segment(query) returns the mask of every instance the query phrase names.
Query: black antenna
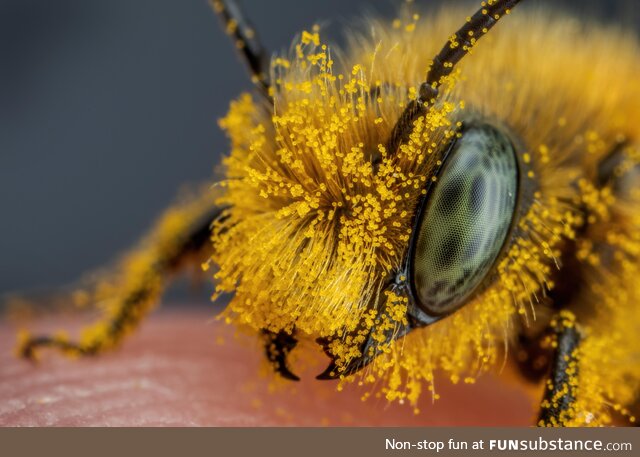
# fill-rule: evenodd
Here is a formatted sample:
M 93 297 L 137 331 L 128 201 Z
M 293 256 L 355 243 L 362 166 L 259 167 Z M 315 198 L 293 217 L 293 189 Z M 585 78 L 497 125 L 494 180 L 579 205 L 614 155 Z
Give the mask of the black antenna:
M 270 101 L 271 97 L 269 93 L 270 86 L 269 73 L 268 71 L 269 59 L 266 52 L 259 39 L 255 30 L 247 20 L 245 19 L 241 9 L 235 1 L 231 0 L 209 0 L 213 9 L 222 20 L 226 33 L 231 36 L 248 67 L 251 75 L 251 80 L 260 88 L 262 92 Z
M 451 74 L 455 65 L 464 57 L 480 38 L 486 34 L 498 21 L 504 15 L 509 13 L 521 0 L 487 0 L 482 2 L 481 8 L 455 33 L 455 40 L 449 40 L 434 59 L 424 82 L 420 85 L 418 98 L 411 101 L 402 113 L 394 127 L 387 143 L 386 149 L 389 154 L 394 154 L 402 143 L 406 141 L 413 128 L 414 121 L 429 110 L 434 104 L 439 92 L 439 88 L 443 78 Z

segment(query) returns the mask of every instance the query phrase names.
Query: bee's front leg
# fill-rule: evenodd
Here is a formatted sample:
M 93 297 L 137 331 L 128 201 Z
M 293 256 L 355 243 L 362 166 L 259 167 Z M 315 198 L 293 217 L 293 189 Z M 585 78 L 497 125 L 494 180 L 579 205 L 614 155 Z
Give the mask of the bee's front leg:
M 553 332 L 548 342 L 554 350 L 553 359 L 551 365 L 551 372 L 546 382 L 544 396 L 541 404 L 537 426 L 564 426 L 574 418 L 576 413 L 573 407 L 576 397 L 576 391 L 578 372 L 578 354 L 582 337 L 581 333 L 576 324 L 574 315 L 568 311 L 564 311 L 551 321 L 551 328 Z
M 107 300 L 106 312 L 103 318 L 84 329 L 78 341 L 71 341 L 63 335 L 22 336 L 17 351 L 19 355 L 32 360 L 36 358 L 38 349 L 46 347 L 56 349 L 70 356 L 84 356 L 97 354 L 118 345 L 126 335 L 132 332 L 152 308 L 156 305 L 171 277 L 192 262 L 192 257 L 200 258 L 210 245 L 211 224 L 222 216 L 224 208 L 204 205 L 195 209 L 185 206 L 170 209 L 142 246 L 137 250 L 132 251 L 116 274 L 118 278 L 113 284 L 114 292 Z

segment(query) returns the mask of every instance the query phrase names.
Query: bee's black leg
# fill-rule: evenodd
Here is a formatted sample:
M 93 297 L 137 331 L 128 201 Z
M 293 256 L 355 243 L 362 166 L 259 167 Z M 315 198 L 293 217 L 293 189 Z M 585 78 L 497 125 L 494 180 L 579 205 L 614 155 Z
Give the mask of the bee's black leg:
M 212 7 L 221 19 L 224 25 L 226 33 L 233 38 L 235 46 L 240 52 L 246 63 L 251 74 L 251 79 L 261 90 L 266 97 L 270 99 L 269 89 L 270 83 L 268 64 L 269 60 L 266 52 L 259 39 L 255 30 L 245 18 L 241 10 L 236 2 L 232 0 L 210 0 Z
M 46 347 L 55 348 L 66 354 L 77 356 L 93 355 L 116 346 L 127 334 L 134 330 L 149 311 L 155 306 L 171 276 L 187 264 L 190 256 L 204 253 L 210 241 L 211 223 L 221 217 L 223 209 L 207 207 L 196 211 L 185 208 L 176 208 L 170 211 L 169 218 L 188 217 L 191 222 L 181 229 L 173 227 L 174 222 L 160 223 L 147 242 L 139 251 L 134 251 L 129 262 L 125 262 L 119 275 L 120 279 L 115 284 L 114 296 L 108 306 L 105 317 L 83 331 L 79 341 L 73 342 L 61 335 L 41 336 L 28 336 L 21 339 L 17 352 L 24 358 L 35 359 L 37 349 Z
M 567 421 L 572 419 L 575 413 L 572 409 L 572 405 L 575 400 L 575 393 L 576 377 L 578 373 L 578 362 L 577 355 L 582 337 L 578 328 L 576 328 L 575 320 L 572 314 L 564 312 L 551 322 L 554 333 L 551 340 L 555 350 L 551 364 L 551 372 L 545 386 L 545 391 L 539 414 L 538 426 L 563 426 Z

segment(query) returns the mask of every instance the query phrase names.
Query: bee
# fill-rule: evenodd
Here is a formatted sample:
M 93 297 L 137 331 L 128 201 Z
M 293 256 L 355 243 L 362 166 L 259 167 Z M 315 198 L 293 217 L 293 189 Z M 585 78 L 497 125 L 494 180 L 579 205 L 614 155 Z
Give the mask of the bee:
M 302 32 L 289 53 L 269 58 L 255 31 L 234 1 L 212 0 L 212 5 L 247 65 L 256 90 L 234 100 L 220 124 L 230 139 L 230 152 L 223 160 L 224 172 L 213 191 L 168 210 L 142 245 L 123 260 L 121 271 L 107 287 L 98 287 L 92 299 L 109 297 L 105 318 L 84 330 L 78 342 L 62 336 L 22 336 L 19 352 L 30 359 L 43 347 L 52 347 L 74 356 L 94 355 L 118 345 L 157 303 L 170 277 L 186 265 L 201 264 L 215 279 L 216 295 L 233 294 L 223 314 L 226 321 L 253 331 L 263 341 L 266 358 L 284 379 L 298 380 L 287 359 L 301 340 L 317 341 L 331 361 L 317 379 L 377 385 L 385 399 L 415 404 L 425 391 L 436 398 L 435 376 L 446 376 L 454 383 L 473 383 L 478 376 L 511 360 L 525 377 L 542 385 L 539 426 L 572 426 L 635 423 L 634 410 L 640 390 L 640 350 L 636 340 L 640 313 L 640 188 L 638 181 L 640 157 L 640 50 L 636 39 L 610 28 L 582 24 L 561 14 L 517 7 L 520 0 L 485 0 L 473 15 L 452 5 L 427 18 L 407 9 L 397 20 L 369 20 L 361 32 L 352 31 L 343 50 L 324 45 L 318 27 Z

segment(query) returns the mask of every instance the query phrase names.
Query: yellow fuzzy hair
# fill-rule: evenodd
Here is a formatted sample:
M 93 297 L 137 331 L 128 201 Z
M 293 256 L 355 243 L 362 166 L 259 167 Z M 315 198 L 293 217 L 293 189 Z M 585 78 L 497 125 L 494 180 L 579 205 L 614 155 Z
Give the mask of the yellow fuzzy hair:
M 138 247 L 125 255 L 110 274 L 99 273 L 88 286 L 80 287 L 69 296 L 65 295 L 58 300 L 64 300 L 79 308 L 95 302 L 101 310 L 103 315 L 96 322 L 84 328 L 77 343 L 73 343 L 66 332 L 58 332 L 52 336 L 50 345 L 59 347 L 69 356 L 75 357 L 87 352 L 99 352 L 117 347 L 127 335 L 134 331 L 141 321 L 158 303 L 173 273 L 179 269 L 179 264 L 194 263 L 198 266 L 202 261 L 201 255 L 208 255 L 208 249 L 203 253 L 182 252 L 192 229 L 203 217 L 211 212 L 215 192 L 208 188 L 191 192 L 163 213 L 152 230 L 140 243 Z M 23 330 L 18 336 L 17 354 L 37 358 L 39 354 L 32 346 L 32 334 Z M 32 304 L 27 300 L 15 306 L 28 309 Z M 114 324 L 120 322 L 114 332 Z
M 406 400 L 415 405 L 424 388 L 433 392 L 433 372 L 446 372 L 453 382 L 472 382 L 482 372 L 502 365 L 505 347 L 522 326 L 547 325 L 552 317 L 545 291 L 553 288 L 557 270 L 563 268 L 562 250 L 568 240 L 576 240 L 576 256 L 587 279 L 562 318 L 585 334 L 571 378 L 577 402 L 555 425 L 597 425 L 610 423 L 616 409 L 634 421 L 626 407 L 634 401 L 640 385 L 640 282 L 639 192 L 616 195 L 609 186 L 596 187 L 597 164 L 619 143 L 627 145 L 626 159 L 616 173 L 627 173 L 640 159 L 640 52 L 635 38 L 613 29 L 583 24 L 569 17 L 523 8 L 515 11 L 476 45 L 446 84 L 433 110 L 417 121 L 410 140 L 395 155 L 383 148 L 394 124 L 424 78 L 431 60 L 464 20 L 469 11 L 447 7 L 429 18 L 407 14 L 395 21 L 370 20 L 340 53 L 321 44 L 318 31 L 304 32 L 290 55 L 272 60 L 275 110 L 245 94 L 232 103 L 229 113 L 220 123 L 232 142 L 219 204 L 230 205 L 229 217 L 217 225 L 214 236 L 217 291 L 235 293 L 225 315 L 228 320 L 257 330 L 292 331 L 311 337 L 342 337 L 331 349 L 343 363 L 358 355 L 363 336 L 347 336 L 363 323 L 377 333 L 403 322 L 408 299 L 384 288 L 385 278 L 399 269 L 407 251 L 416 206 L 428 180 L 432 180 L 443 151 L 464 118 L 480 116 L 505 127 L 518 139 L 521 162 L 529 166 L 520 183 L 535 190 L 527 212 L 521 216 L 509 251 L 496 263 L 497 276 L 491 285 L 454 314 L 391 345 L 357 378 L 366 383 L 383 382 L 382 395 L 391 400 Z M 377 171 L 371 164 L 374 155 L 383 157 Z M 334 65 L 332 55 L 342 56 Z M 587 222 L 587 230 L 576 230 Z

